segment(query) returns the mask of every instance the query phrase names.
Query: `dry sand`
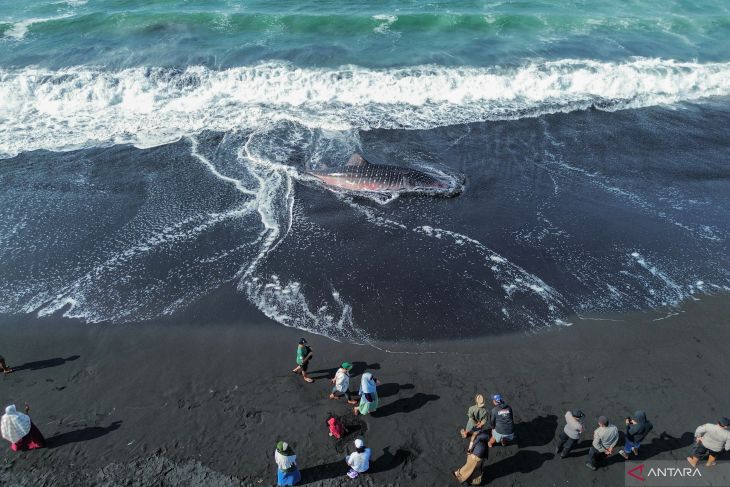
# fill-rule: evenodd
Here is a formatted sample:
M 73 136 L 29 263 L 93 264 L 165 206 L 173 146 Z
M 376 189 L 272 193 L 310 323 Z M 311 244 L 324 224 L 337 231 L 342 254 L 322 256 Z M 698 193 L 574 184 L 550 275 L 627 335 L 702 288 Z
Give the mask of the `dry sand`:
M 730 376 L 727 365 L 730 300 L 726 295 L 686 303 L 680 310 L 573 320 L 574 325 L 533 335 L 520 334 L 470 340 L 394 347 L 405 353 L 386 352 L 369 346 L 347 345 L 254 318 L 210 314 L 211 303 L 200 303 L 173 322 L 118 325 L 89 325 L 57 317 L 43 318 L 0 317 L 3 335 L 0 352 L 17 371 L 0 380 L 1 404 L 31 404 L 31 416 L 50 442 L 48 449 L 16 453 L 5 446 L 0 456 L 0 485 L 199 485 L 204 486 L 275 485 L 274 447 L 277 440 L 287 440 L 296 450 L 305 485 L 395 485 L 440 486 L 457 485 L 450 473 L 464 462 L 465 441 L 457 434 L 475 393 L 502 393 L 515 410 L 518 440 L 514 445 L 491 449 L 485 481 L 494 486 L 624 485 L 622 461 L 614 459 L 594 473 L 584 466 L 589 434 L 572 457 L 562 460 L 554 455 L 555 435 L 562 429 L 565 410 L 578 407 L 587 414 L 592 431 L 595 417 L 604 413 L 623 428 L 622 418 L 642 408 L 656 427 L 641 449 L 642 458 L 685 458 L 696 426 L 730 413 Z M 346 480 L 343 458 L 352 441 L 336 442 L 327 435 L 326 413 L 349 414 L 345 401 L 329 401 L 330 377 L 343 359 L 357 364 L 351 388 L 356 388 L 363 370 L 370 370 L 382 380 L 378 415 L 363 419 L 364 438 L 373 451 L 372 472 L 356 481 Z M 310 385 L 291 373 L 298 337 L 306 335 L 316 354 L 310 369 L 317 381 Z

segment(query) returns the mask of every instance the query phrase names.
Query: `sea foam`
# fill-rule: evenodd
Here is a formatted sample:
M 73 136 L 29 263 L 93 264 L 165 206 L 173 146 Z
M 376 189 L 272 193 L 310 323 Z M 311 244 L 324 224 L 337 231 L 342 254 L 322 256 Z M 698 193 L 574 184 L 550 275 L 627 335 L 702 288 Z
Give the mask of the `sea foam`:
M 620 63 L 574 60 L 529 63 L 518 67 L 463 67 L 419 66 L 396 69 L 371 69 L 348 65 L 337 69 L 299 68 L 281 61 L 218 71 L 196 66 L 185 69 L 139 68 L 113 71 L 83 66 L 52 71 L 40 68 L 0 69 L 0 156 L 6 157 L 34 149 L 63 150 L 128 142 L 140 147 L 156 146 L 205 129 L 225 131 L 243 127 L 255 128 L 279 120 L 291 120 L 308 127 L 334 130 L 387 128 L 420 129 L 498 119 L 510 119 L 596 107 L 610 111 L 730 95 L 730 63 L 698 63 L 640 58 Z

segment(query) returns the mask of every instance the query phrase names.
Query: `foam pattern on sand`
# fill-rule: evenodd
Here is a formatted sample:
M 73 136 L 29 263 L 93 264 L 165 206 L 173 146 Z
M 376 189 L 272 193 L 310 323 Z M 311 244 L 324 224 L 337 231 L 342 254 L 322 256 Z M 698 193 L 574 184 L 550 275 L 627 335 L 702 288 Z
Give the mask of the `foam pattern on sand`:
M 571 138 L 556 131 L 568 129 L 541 119 L 524 121 L 533 137 L 481 137 L 479 130 L 493 130 L 495 124 L 474 125 L 423 134 L 399 131 L 377 135 L 375 143 L 357 130 L 330 131 L 284 120 L 257 128 L 201 133 L 170 145 L 143 150 L 126 147 L 24 155 L 4 161 L 0 199 L 0 258 L 4 264 L 0 279 L 0 312 L 46 315 L 59 312 L 91 322 L 132 322 L 172 315 L 226 284 L 238 290 L 240 296 L 276 322 L 344 341 L 367 343 L 382 337 L 465 336 L 484 331 L 527 330 L 566 324 L 570 314 L 674 305 L 700 294 L 727 291 L 730 280 L 720 249 L 729 236 L 722 219 L 723 199 L 691 202 L 696 195 L 643 190 L 648 182 L 584 164 L 565 149 Z M 477 163 L 470 168 L 474 186 L 457 199 L 405 197 L 383 201 L 340 192 L 329 192 L 307 175 L 307 170 L 343 163 L 354 152 L 374 152 L 381 161 L 443 172 L 437 157 L 424 155 L 421 136 L 449 138 L 454 153 L 480 154 L 486 140 L 496 140 L 523 161 L 507 159 L 509 172 L 499 185 L 490 181 L 500 170 L 481 171 Z M 570 203 L 581 186 L 582 203 L 613 206 L 671 236 L 702 259 L 686 262 L 649 243 L 632 240 L 623 228 L 596 236 L 603 228 L 596 224 L 586 236 L 583 212 Z M 494 202 L 512 205 L 508 220 L 503 218 Z M 533 181 L 546 185 L 532 202 Z M 699 217 L 683 208 L 701 207 Z M 473 198 L 482 202 L 477 208 L 467 206 Z M 606 240 L 607 245 L 586 246 L 590 242 Z

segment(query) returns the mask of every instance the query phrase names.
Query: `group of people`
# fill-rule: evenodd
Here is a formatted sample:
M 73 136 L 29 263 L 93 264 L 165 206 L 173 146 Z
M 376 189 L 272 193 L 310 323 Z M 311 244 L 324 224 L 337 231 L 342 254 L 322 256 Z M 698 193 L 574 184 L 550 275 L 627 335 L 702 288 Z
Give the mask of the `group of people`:
M 491 410 L 487 408 L 484 396 L 478 393 L 474 399 L 474 403 L 467 411 L 467 423 L 460 431 L 461 437 L 469 440 L 466 450 L 467 457 L 463 466 L 453 472 L 454 478 L 460 483 L 482 484 L 484 464 L 488 457 L 489 449 L 496 445 L 507 446 L 516 439 L 513 409 L 500 394 L 492 394 L 491 399 Z M 620 437 L 618 429 L 606 416 L 599 415 L 585 465 L 592 470 L 596 470 L 603 459 L 616 454 L 627 460 L 638 455 L 642 443 L 654 427 L 643 410 L 625 418 L 625 445 L 616 450 Z M 349 387 L 352 363 L 343 362 L 331 380 L 333 386 L 329 395 L 329 399 L 336 400 L 344 397 L 350 405 L 358 404 L 353 410 L 354 414 L 369 414 L 378 408 L 377 388 L 379 381 L 368 372 L 362 375 L 358 400 Z M 706 424 L 697 428 L 694 435 L 696 440 L 692 453 L 686 460 L 695 467 L 701 459 L 707 459 L 707 466 L 713 466 L 721 450 L 730 450 L 730 418 L 721 418 L 717 424 Z M 579 442 L 586 429 L 584 412 L 576 409 L 565 413 L 565 426 L 557 437 L 555 453 L 565 459 Z M 286 461 L 281 461 L 280 441 L 275 454 L 279 475 L 279 485 L 294 485 L 300 480 L 295 464 L 295 456 L 290 448 Z M 365 448 L 363 439 L 356 439 L 355 451 L 345 459 L 349 467 L 348 476 L 353 478 L 369 468 L 370 450 Z M 300 338 L 296 355 L 297 367 L 292 371 L 301 375 L 307 383 L 315 381 L 307 374 L 308 365 L 314 355 L 306 339 Z M 338 438 L 336 418 L 329 418 L 330 436 L 334 434 Z
M 482 481 L 483 466 L 488 457 L 489 449 L 498 444 L 505 446 L 515 439 L 513 410 L 498 393 L 492 396 L 493 407 L 490 412 L 486 407 L 483 395 L 477 394 L 473 405 L 467 409 L 467 424 L 460 432 L 462 438 L 469 438 L 466 463 L 452 474 L 459 483 L 469 482 L 473 485 L 480 485 Z M 595 471 L 598 467 L 601 460 L 616 453 L 626 460 L 638 456 L 641 445 L 653 428 L 644 411 L 638 410 L 631 416 L 625 418 L 625 445 L 616 451 L 620 436 L 618 428 L 605 416 L 599 416 L 587 456 L 586 467 Z M 723 417 L 716 424 L 710 423 L 699 426 L 694 433 L 695 443 L 691 455 L 686 459 L 694 468 L 699 462 L 706 459 L 706 466 L 711 467 L 715 465 L 718 455 L 724 450 L 730 450 L 730 418 Z M 585 430 L 585 414 L 577 409 L 565 412 L 565 426 L 558 436 L 555 451 L 562 458 L 566 458 L 579 442 Z
M 488 411 L 483 394 L 476 394 L 473 405 L 467 409 L 467 423 L 460 431 L 461 438 L 468 439 L 466 463 L 452 474 L 459 483 L 481 484 L 484 464 L 488 457 L 489 449 L 498 444 L 505 446 L 516 439 L 513 409 L 499 393 L 491 396 L 492 409 Z M 641 444 L 654 427 L 644 411 L 639 410 L 625 420 L 625 445 L 616 451 L 620 436 L 617 426 L 605 416 L 599 416 L 585 466 L 596 471 L 601 459 L 617 454 L 626 459 L 638 456 Z M 332 386 L 328 399 L 337 400 L 344 397 L 353 408 L 353 415 L 367 415 L 377 410 L 379 404 L 377 390 L 381 382 L 368 371 L 361 375 L 360 388 L 356 394 L 350 390 L 350 375 L 354 365 L 343 361 L 331 380 Z M 8 405 L 0 420 L 0 432 L 3 438 L 10 442 L 12 451 L 23 451 L 46 447 L 46 440 L 28 415 L 30 408 L 27 403 L 22 413 L 17 410 L 15 405 Z M 730 450 L 730 419 L 724 416 L 716 423 L 703 424 L 694 431 L 695 445 L 687 461 L 695 468 L 701 460 L 706 460 L 706 466 L 713 467 L 722 450 Z M 585 414 L 576 408 L 565 413 L 565 424 L 557 439 L 555 453 L 564 459 L 575 448 L 585 431 Z M 301 479 L 295 452 L 286 441 L 278 441 L 273 455 L 277 466 L 277 486 L 296 485 Z M 348 468 L 347 477 L 355 478 L 369 470 L 371 451 L 361 437 L 354 440 L 354 449 L 344 460 Z M 295 373 L 300 375 L 308 384 L 315 381 L 306 373 L 314 352 L 305 338 L 301 338 L 297 348 Z M 330 415 L 327 422 L 332 437 L 341 438 L 346 432 L 338 418 Z M 0 355 L 0 369 L 5 375 L 13 372 Z
M 348 404 L 356 406 L 352 409 L 354 415 L 367 415 L 376 411 L 379 404 L 377 389 L 381 382 L 369 372 L 364 372 L 361 377 L 359 390 L 357 394 L 350 390 L 350 375 L 354 365 L 346 361 L 340 365 L 331 381 L 332 387 L 329 394 L 329 399 L 338 400 L 344 397 Z M 296 455 L 293 449 L 287 442 L 279 441 L 276 446 L 274 456 L 277 467 L 277 486 L 284 486 L 296 485 L 301 479 L 301 474 L 296 462 Z M 346 476 L 353 479 L 369 470 L 370 466 L 371 449 L 366 447 L 363 438 L 356 438 L 354 442 L 354 449 L 344 460 L 348 468 Z M 313 355 L 313 351 L 306 339 L 300 338 L 296 352 L 296 366 L 291 372 L 302 376 L 303 380 L 308 383 L 313 383 L 314 379 L 308 375 L 308 368 Z M 331 435 L 338 439 L 342 437 L 346 432 L 339 419 L 335 416 L 329 415 L 327 422 Z

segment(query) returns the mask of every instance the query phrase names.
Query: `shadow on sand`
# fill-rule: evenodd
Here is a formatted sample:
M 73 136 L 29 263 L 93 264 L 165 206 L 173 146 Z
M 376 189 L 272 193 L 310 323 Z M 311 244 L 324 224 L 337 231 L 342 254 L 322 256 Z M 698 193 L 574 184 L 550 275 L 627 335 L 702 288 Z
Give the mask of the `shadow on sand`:
M 43 360 L 38 361 L 30 362 L 17 366 L 12 366 L 13 372 L 25 370 L 38 370 L 53 367 L 64 365 L 67 362 L 73 361 L 78 359 L 81 355 L 73 355 L 66 358 L 59 357 Z
M 382 398 L 389 397 L 397 394 L 403 390 L 411 390 L 416 387 L 412 384 L 405 384 L 401 385 L 396 383 L 386 383 L 377 387 L 378 398 Z
M 413 396 L 406 398 L 401 398 L 389 404 L 379 407 L 376 411 L 372 413 L 372 417 L 385 417 L 399 413 L 409 413 L 422 407 L 429 402 L 438 400 L 441 396 L 430 394 L 418 393 Z
M 302 480 L 300 485 L 304 485 L 320 481 L 342 477 L 343 485 L 347 481 L 351 481 L 345 476 L 349 468 L 345 461 L 346 455 L 342 454 L 342 460 L 312 467 L 306 468 L 301 470 Z M 395 453 L 390 453 L 390 447 L 385 447 L 380 457 L 371 462 L 370 468 L 365 475 L 388 471 L 398 467 L 404 464 L 412 458 L 412 453 L 407 450 L 398 448 Z
M 302 479 L 300 485 L 305 485 L 307 484 L 339 477 L 343 477 L 343 481 L 348 469 L 344 459 L 345 455 L 343 455 L 341 460 L 334 462 L 306 468 L 301 470 Z
M 522 422 L 515 424 L 516 443 L 521 448 L 536 446 L 542 446 L 552 442 L 555 437 L 556 430 L 558 425 L 557 416 L 553 415 L 539 416 L 528 422 Z
M 122 421 L 116 421 L 105 427 L 93 426 L 58 434 L 47 439 L 48 448 L 56 448 L 67 444 L 88 441 L 98 438 L 118 429 L 121 425 Z
M 527 450 L 521 450 L 511 456 L 503 459 L 491 465 L 486 465 L 485 478 L 485 483 L 491 482 L 496 479 L 516 473 L 528 473 L 537 469 L 545 462 L 555 457 L 552 453 L 543 453 Z
M 369 364 L 361 361 L 352 362 L 353 367 L 350 372 L 350 377 L 353 378 L 362 374 L 367 370 L 371 371 L 380 369 L 380 364 L 378 363 Z M 332 367 L 334 368 L 322 369 L 309 372 L 309 375 L 315 379 L 325 379 L 323 378 L 333 379 L 339 367 Z

